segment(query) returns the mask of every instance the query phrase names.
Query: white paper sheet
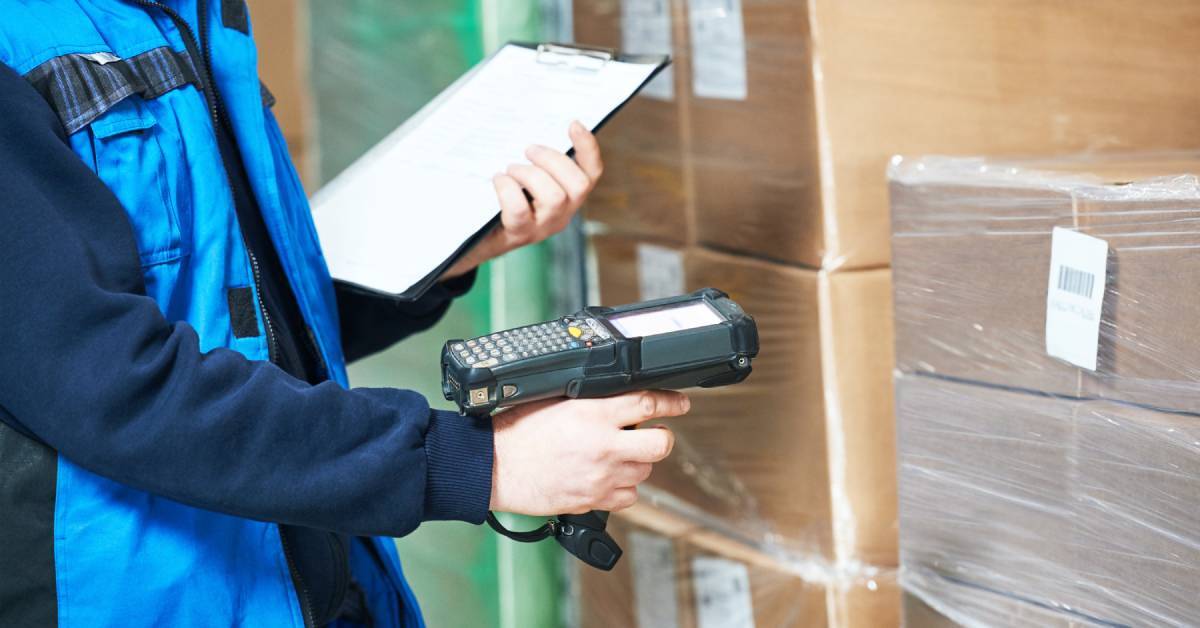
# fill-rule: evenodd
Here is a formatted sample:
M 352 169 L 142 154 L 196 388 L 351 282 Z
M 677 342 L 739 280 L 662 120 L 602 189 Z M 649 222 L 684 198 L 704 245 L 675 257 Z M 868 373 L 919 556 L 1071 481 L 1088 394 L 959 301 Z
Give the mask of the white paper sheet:
M 523 151 L 532 144 L 541 144 L 566 152 L 572 146 L 566 129 L 574 119 L 593 129 L 643 84 L 656 65 L 553 56 L 563 63 L 545 63 L 535 50 L 509 44 L 459 80 L 315 195 L 312 213 L 332 276 L 379 291 L 401 294 L 434 270 L 500 212 L 491 177 L 513 163 L 527 163 Z

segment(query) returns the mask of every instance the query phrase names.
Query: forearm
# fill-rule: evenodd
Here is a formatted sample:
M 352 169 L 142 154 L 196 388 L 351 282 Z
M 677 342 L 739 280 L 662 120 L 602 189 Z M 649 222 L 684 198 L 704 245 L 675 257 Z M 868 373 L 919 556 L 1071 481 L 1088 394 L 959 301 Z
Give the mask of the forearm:
M 343 389 L 332 382 L 310 387 L 267 363 L 248 361 L 228 349 L 199 354 L 194 333 L 185 325 L 178 325 L 163 339 L 140 338 L 136 343 L 117 342 L 104 330 L 80 342 L 86 346 L 105 346 L 103 362 L 87 349 L 55 354 L 55 360 L 26 360 L 20 367 L 23 377 L 4 367 L 4 404 L 18 421 L 73 462 L 119 482 L 196 506 L 240 516 L 365 535 L 404 535 L 426 519 L 452 518 L 481 521 L 490 488 L 490 428 L 453 414 L 433 412 L 419 394 L 393 389 Z M 127 333 L 135 322 L 122 317 L 118 328 Z M 5 351 L 3 364 L 14 364 Z

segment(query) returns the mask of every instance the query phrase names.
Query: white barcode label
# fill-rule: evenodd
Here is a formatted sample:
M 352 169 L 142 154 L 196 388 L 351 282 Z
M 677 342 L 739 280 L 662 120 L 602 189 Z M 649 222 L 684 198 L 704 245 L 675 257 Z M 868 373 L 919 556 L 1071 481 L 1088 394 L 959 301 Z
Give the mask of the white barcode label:
M 670 0 L 622 0 L 621 9 L 622 52 L 633 54 L 655 54 L 668 55 L 672 54 L 672 44 Z M 660 100 L 670 100 L 674 98 L 674 82 L 672 66 L 668 66 L 640 91 L 641 95 Z
M 1089 370 L 1096 370 L 1100 325 L 1105 283 L 1108 246 L 1106 241 L 1063 228 L 1055 228 L 1053 232 L 1046 316 L 1046 350 L 1048 354 Z
M 692 559 L 693 587 L 698 628 L 754 628 L 755 624 L 748 569 L 744 563 L 722 558 L 699 556 Z
M 681 251 L 651 244 L 639 243 L 637 247 L 639 294 L 641 301 L 677 296 L 684 292 L 685 278 L 683 255 Z
M 694 95 L 702 98 L 744 100 L 747 96 L 746 48 L 740 0 L 688 0 L 689 27 L 692 55 L 692 79 Z
M 676 596 L 676 570 L 674 545 L 670 538 L 657 534 L 635 531 L 630 533 L 629 557 L 632 561 L 633 583 L 637 624 L 638 628 L 678 628 L 679 624 Z

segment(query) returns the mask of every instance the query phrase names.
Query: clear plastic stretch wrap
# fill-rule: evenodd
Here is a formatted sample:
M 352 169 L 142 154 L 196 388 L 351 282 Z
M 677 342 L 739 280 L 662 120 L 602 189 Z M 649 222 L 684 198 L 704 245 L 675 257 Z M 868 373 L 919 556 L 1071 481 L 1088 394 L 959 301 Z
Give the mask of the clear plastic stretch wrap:
M 901 576 L 907 616 L 915 626 L 936 613 L 963 625 L 1195 625 L 1200 612 L 1200 296 L 1200 161 L 1192 155 L 1154 155 L 1145 157 L 1012 162 L 949 158 L 895 159 L 890 167 L 898 372 L 896 386 L 899 455 Z M 1048 303 L 1064 287 L 1060 273 L 1051 273 L 1051 254 L 1064 255 L 1055 226 L 1100 239 L 1108 245 L 1097 271 L 1099 330 L 1086 346 L 1097 368 L 1080 368 L 1047 353 L 1067 335 L 1086 340 L 1080 329 L 1047 323 Z M 1085 326 L 1087 311 L 1072 312 Z

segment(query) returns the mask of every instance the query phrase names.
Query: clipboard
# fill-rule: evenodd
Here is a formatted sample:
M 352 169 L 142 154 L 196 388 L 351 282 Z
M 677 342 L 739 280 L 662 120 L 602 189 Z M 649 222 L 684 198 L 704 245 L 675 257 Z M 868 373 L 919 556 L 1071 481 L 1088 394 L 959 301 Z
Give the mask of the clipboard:
M 406 152 L 446 126 L 447 111 L 465 106 L 459 101 L 468 98 L 467 90 L 481 91 L 481 86 L 472 83 L 478 79 L 495 80 L 500 70 L 488 67 L 496 61 L 521 64 L 536 78 L 561 76 L 564 83 L 604 86 L 599 77 L 603 74 L 621 75 L 620 91 L 603 95 L 610 103 L 591 107 L 591 120 L 581 120 L 595 132 L 601 128 L 671 62 L 667 55 L 622 55 L 610 49 L 551 43 L 510 42 L 480 62 L 313 196 L 313 217 L 334 279 L 354 291 L 387 295 L 407 302 L 421 298 L 439 279 L 443 273 L 500 224 L 498 199 L 494 201 L 496 211 L 463 209 L 482 224 L 465 232 L 462 225 L 453 225 L 455 232 L 445 233 L 432 231 L 445 226 L 437 208 L 402 208 L 400 199 L 391 207 L 382 206 L 391 198 L 404 199 L 411 190 L 389 190 L 388 168 L 397 168 Z M 413 254 L 425 258 L 408 260 L 417 268 L 404 267 L 393 281 L 381 265 L 401 254 L 388 250 L 380 222 L 412 229 L 445 239 L 454 235 L 454 243 Z M 477 201 L 485 198 L 477 176 L 463 175 L 462 185 L 470 185 Z M 453 187 L 453 173 L 441 173 L 431 179 Z M 503 156 L 508 162 L 524 161 L 523 152 Z M 417 167 L 436 171 L 436 163 L 431 161 Z M 489 195 L 495 199 L 489 173 L 486 184 Z M 469 151 L 474 149 L 469 138 L 460 138 Z M 572 119 L 578 116 L 573 112 L 553 112 Z M 405 232 L 408 241 L 427 239 Z M 567 123 L 561 123 L 561 134 L 565 139 Z M 535 118 L 537 112 L 519 111 Z M 365 207 L 369 203 L 380 203 L 380 207 Z M 388 214 L 408 211 L 409 215 Z

